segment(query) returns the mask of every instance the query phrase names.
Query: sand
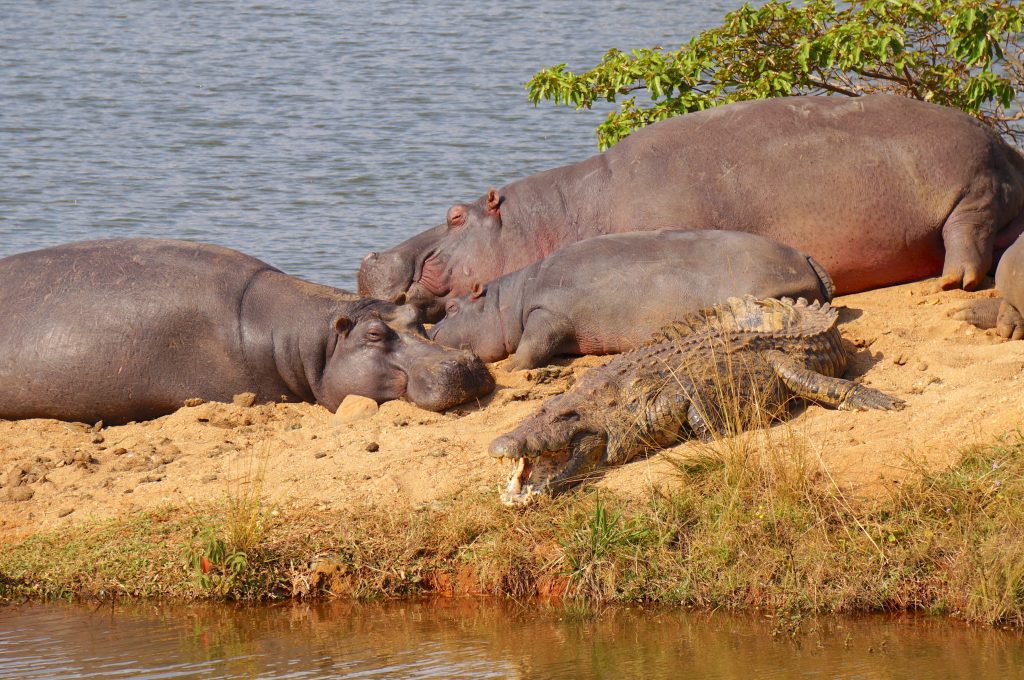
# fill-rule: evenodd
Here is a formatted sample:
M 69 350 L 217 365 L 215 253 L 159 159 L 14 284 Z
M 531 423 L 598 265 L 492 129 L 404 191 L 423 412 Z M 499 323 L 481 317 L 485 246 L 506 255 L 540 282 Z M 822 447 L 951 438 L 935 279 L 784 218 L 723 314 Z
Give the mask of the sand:
M 489 398 L 439 415 L 400 401 L 386 403 L 371 417 L 347 424 L 320 406 L 307 404 L 202 403 L 152 421 L 109 427 L 46 420 L 0 421 L 0 536 L 11 538 L 68 523 L 122 514 L 156 506 L 214 502 L 242 493 L 259 477 L 267 500 L 284 512 L 297 507 L 316 510 L 371 504 L 400 510 L 442 504 L 466 491 L 493 490 L 495 499 L 508 470 L 490 459 L 485 448 L 492 438 L 509 430 L 551 396 L 565 390 L 573 378 L 608 358 L 583 356 L 544 370 L 509 372 L 494 364 L 498 388 Z M 1024 342 L 1008 342 L 949 316 L 968 300 L 994 296 L 993 290 L 939 292 L 934 279 L 838 298 L 842 333 L 852 354 L 848 376 L 905 399 L 908 408 L 900 412 L 838 412 L 810 404 L 786 424 L 820 456 L 835 479 L 853 496 L 877 494 L 881 480 L 900 480 L 923 465 L 935 469 L 953 462 L 964 447 L 989 443 L 1024 424 Z M 624 493 L 645 493 L 650 488 L 679 482 L 668 459 L 685 454 L 696 445 L 687 443 L 609 471 L 597 484 Z

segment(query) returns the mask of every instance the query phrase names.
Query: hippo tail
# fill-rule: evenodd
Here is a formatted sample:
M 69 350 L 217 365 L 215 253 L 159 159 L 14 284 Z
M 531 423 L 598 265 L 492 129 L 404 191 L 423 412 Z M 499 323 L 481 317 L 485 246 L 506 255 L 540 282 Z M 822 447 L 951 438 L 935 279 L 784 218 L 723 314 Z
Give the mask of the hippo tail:
M 810 256 L 806 256 L 807 261 L 816 274 L 819 280 L 820 290 L 823 298 L 823 302 L 831 302 L 834 296 L 835 286 L 831 277 L 823 266 Z

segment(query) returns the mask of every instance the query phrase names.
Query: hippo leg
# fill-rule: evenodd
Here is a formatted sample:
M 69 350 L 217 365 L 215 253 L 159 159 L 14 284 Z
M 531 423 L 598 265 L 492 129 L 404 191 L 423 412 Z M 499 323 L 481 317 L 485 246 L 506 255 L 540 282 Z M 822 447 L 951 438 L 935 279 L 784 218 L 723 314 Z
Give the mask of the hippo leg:
M 1000 307 L 996 327 L 998 334 L 1006 339 L 1019 340 L 1024 339 L 1024 316 L 1021 312 L 1008 302 L 1004 300 Z
M 992 267 L 996 225 L 1001 223 L 993 212 L 991 202 L 987 206 L 969 196 L 960 202 L 947 219 L 942 231 L 945 252 L 944 265 L 940 284 L 943 290 L 947 290 L 961 287 L 966 290 L 975 290 Z
M 537 309 L 530 312 L 523 330 L 523 334 L 515 353 L 508 364 L 509 370 L 522 370 L 546 365 L 553 356 L 570 350 L 566 342 L 571 336 L 571 324 L 565 319 L 543 309 Z

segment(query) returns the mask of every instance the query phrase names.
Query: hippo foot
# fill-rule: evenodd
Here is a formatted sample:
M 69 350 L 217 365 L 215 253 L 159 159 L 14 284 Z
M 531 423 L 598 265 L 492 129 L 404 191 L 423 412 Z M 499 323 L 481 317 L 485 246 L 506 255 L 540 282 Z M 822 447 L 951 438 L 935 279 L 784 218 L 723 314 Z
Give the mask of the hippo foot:
M 1000 307 L 996 327 L 998 334 L 1002 337 L 1011 340 L 1019 340 L 1024 339 L 1024 315 L 1012 305 L 1005 301 L 1003 301 Z
M 940 289 L 945 291 L 960 288 L 967 291 L 973 291 L 977 289 L 983 281 L 986 273 L 978 267 L 971 265 L 955 266 L 951 272 L 944 272 L 939 281 L 939 285 Z

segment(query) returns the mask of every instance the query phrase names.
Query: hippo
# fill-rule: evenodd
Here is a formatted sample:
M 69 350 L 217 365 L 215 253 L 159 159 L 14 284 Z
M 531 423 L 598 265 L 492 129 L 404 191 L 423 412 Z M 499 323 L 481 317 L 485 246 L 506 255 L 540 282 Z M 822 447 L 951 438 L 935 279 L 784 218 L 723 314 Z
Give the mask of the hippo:
M 995 287 L 1002 297 L 974 301 L 955 311 L 953 316 L 985 329 L 995 328 L 998 334 L 1004 338 L 1014 340 L 1024 339 L 1024 238 L 1020 238 L 1001 256 L 995 275 Z
M 603 235 L 566 246 L 543 260 L 494 280 L 472 294 L 447 301 L 445 317 L 429 331 L 432 338 L 446 346 L 472 349 L 483 361 L 497 361 L 515 352 L 508 368 L 523 369 L 545 365 L 554 354 L 604 354 L 628 351 L 648 341 L 654 332 L 698 310 L 709 308 L 729 298 L 750 295 L 763 298 L 791 297 L 830 302 L 834 285 L 823 268 L 805 254 L 767 238 L 739 231 L 661 231 Z
M 1007 248 L 1024 228 L 1024 158 L 983 123 L 959 111 L 903 97 L 874 95 L 856 97 L 807 96 L 740 102 L 665 120 L 641 129 L 600 155 L 520 179 L 469 204 L 455 204 L 448 210 L 445 222 L 381 253 L 369 253 L 362 262 L 358 279 L 361 294 L 417 305 L 426 321 L 442 317 L 446 297 L 465 295 L 478 285 L 520 269 L 571 243 L 607 233 L 664 229 L 744 231 L 770 237 L 808 254 L 827 268 L 840 295 L 942 274 L 941 287 L 974 289 L 991 268 L 994 250 Z
M 283 400 L 314 402 L 334 411 L 346 395 L 355 394 L 381 401 L 402 398 L 437 412 L 491 391 L 494 379 L 479 359 L 468 352 L 445 349 L 423 336 L 414 308 L 366 298 L 290 276 L 253 257 L 219 246 L 161 239 L 126 239 L 78 242 L 0 258 L 0 419 L 44 417 L 72 421 L 118 423 L 149 419 L 173 412 L 189 399 L 230 400 L 234 394 L 250 392 L 260 401 Z

